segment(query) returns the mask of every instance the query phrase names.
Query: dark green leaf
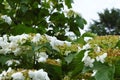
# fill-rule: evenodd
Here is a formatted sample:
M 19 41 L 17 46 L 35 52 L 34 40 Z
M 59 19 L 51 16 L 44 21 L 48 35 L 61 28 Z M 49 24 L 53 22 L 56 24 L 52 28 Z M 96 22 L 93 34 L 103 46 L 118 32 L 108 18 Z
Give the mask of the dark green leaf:
M 45 63 L 47 64 L 42 64 L 41 62 L 40 67 L 44 69 L 45 69 L 45 70 L 48 74 L 51 79 L 52 80 L 61 80 L 62 78 L 62 73 L 61 66 L 58 66 Z
M 21 10 L 24 14 L 29 8 L 27 5 L 23 4 L 21 6 Z
M 76 36 L 80 36 L 81 35 L 79 29 L 80 28 L 78 28 L 76 23 L 74 23 L 70 25 L 70 32 L 71 30 L 74 34 L 75 33 Z
M 14 26 L 14 29 L 12 33 L 16 35 L 19 34 L 25 33 L 29 33 L 33 32 L 34 33 L 35 32 L 34 28 L 25 26 L 26 25 L 20 24 L 16 26 Z
M 113 66 L 109 66 L 101 63 L 97 63 L 94 65 L 94 69 L 98 71 L 97 72 L 95 75 L 95 79 L 98 80 L 113 80 L 115 71 L 115 67 Z
M 28 0 L 21 0 L 21 3 L 24 4 L 28 4 L 32 1 Z
M 3 55 L 0 55 L 0 64 L 5 65 L 6 61 L 13 59 L 13 55 L 5 55 L 7 56 Z
M 0 4 L 1 3 L 5 0 L 0 0 Z
M 86 24 L 86 21 L 81 17 L 77 15 L 76 20 L 76 22 L 81 29 L 83 29 L 85 24 Z
M 72 8 L 71 2 L 72 4 L 73 0 L 65 0 L 65 4 L 66 4 L 68 8 Z
M 82 72 L 83 66 L 84 68 L 84 63 L 82 62 L 81 61 L 84 55 L 84 51 L 85 53 L 84 49 L 83 51 L 81 51 L 75 55 L 75 56 L 72 61 L 69 65 L 69 68 L 71 72 L 72 70 L 71 74 L 72 72 L 71 76 L 72 75 L 71 77 L 77 77 L 75 76 Z
M 116 43 L 115 47 L 116 49 L 116 47 L 120 49 L 120 40 Z

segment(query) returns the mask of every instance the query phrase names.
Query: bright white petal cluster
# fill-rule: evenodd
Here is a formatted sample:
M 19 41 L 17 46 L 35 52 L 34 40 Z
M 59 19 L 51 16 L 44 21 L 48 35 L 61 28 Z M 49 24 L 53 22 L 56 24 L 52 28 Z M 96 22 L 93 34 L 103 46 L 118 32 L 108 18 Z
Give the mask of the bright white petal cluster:
M 10 76 L 14 79 L 12 80 L 24 80 L 24 78 L 25 78 L 21 72 L 16 72 L 17 73 L 14 73 Z
M 89 51 L 86 51 L 84 54 L 84 56 L 82 60 L 83 61 L 85 66 L 93 67 L 93 62 L 94 64 L 95 59 L 90 59 L 92 58 L 88 56 Z
M 30 71 L 28 72 L 29 76 L 32 80 L 50 80 L 48 76 L 47 72 L 46 72 L 42 69 L 41 69 L 37 71 Z
M 24 44 L 29 38 L 29 35 L 27 34 L 21 34 L 23 35 L 11 36 L 5 35 L 2 37 L 0 37 L 0 48 L 1 46 L 0 53 L 6 54 L 9 53 L 14 53 L 14 55 L 17 55 L 21 53 L 21 50 L 20 45 Z
M 84 37 L 84 41 L 88 42 L 90 40 L 94 38 L 90 37 Z
M 12 23 L 12 19 L 8 16 L 6 15 L 2 15 L 1 17 L 4 21 L 10 25 Z
M 101 55 L 96 57 L 96 60 L 101 62 L 102 63 L 106 62 L 105 61 L 106 56 L 107 58 L 107 53 L 105 53 Z
M 19 65 L 21 63 L 17 60 L 8 60 L 8 62 L 7 60 L 5 64 L 7 64 L 9 66 L 13 65 L 13 62 L 15 66 Z
M 85 50 L 89 49 L 90 48 L 91 48 L 90 44 L 88 43 L 84 45 L 82 49 Z
M 38 33 L 33 37 L 32 42 L 37 43 L 39 40 L 40 42 L 41 37 L 42 36 Z
M 10 66 L 7 71 L 2 71 L 2 73 L 0 75 L 0 80 L 3 80 L 2 77 L 5 77 L 7 74 L 8 73 L 12 71 L 12 68 Z
M 9 40 L 12 42 L 16 43 L 23 44 L 30 38 L 30 35 L 26 34 L 22 34 L 22 35 L 13 36 L 9 36 Z
M 53 37 L 46 35 L 47 39 L 49 40 L 52 47 L 54 49 L 58 51 L 59 51 L 58 47 L 56 46 L 61 46 L 65 44 L 70 47 L 71 46 L 71 42 L 58 40 L 56 37 Z
M 37 53 L 39 58 L 38 57 L 38 62 L 46 62 L 46 61 L 48 57 L 48 55 L 44 52 L 39 52 L 41 53 Z

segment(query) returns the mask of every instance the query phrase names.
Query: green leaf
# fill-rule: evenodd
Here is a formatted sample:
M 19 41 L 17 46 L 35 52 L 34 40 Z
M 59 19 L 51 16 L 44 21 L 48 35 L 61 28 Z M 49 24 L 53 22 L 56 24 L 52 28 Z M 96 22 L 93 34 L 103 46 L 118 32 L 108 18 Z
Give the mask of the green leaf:
M 65 0 L 65 4 L 66 4 L 68 8 L 72 8 L 71 2 L 72 4 L 73 0 Z
M 0 0 L 0 3 L 4 2 L 2 1 L 4 0 Z
M 29 8 L 28 5 L 22 4 L 21 6 L 21 10 L 24 14 Z
M 95 37 L 97 35 L 95 34 L 90 32 L 86 32 L 81 36 L 84 37 Z
M 118 47 L 120 50 L 120 40 L 116 43 L 115 47 Z
M 80 28 L 78 28 L 76 23 L 72 23 L 74 24 L 70 25 L 70 32 L 71 30 L 74 34 L 75 33 L 76 36 L 80 36 L 81 35 L 79 29 Z
M 84 37 L 81 37 L 76 40 L 74 41 L 80 44 L 81 45 L 85 45 L 87 43 L 84 41 Z
M 85 28 L 84 27 L 84 24 L 86 24 L 86 22 L 83 18 L 78 15 L 77 14 L 76 21 L 76 22 L 81 29 Z
M 95 75 L 95 79 L 98 80 L 113 80 L 115 71 L 115 67 L 114 66 L 110 66 L 100 63 L 96 63 L 94 68 L 93 69 L 97 70 L 97 73 Z
M 9 4 L 11 7 L 11 8 L 16 9 L 17 5 L 15 4 L 17 4 L 21 1 L 19 0 L 6 0 Z
M 62 73 L 61 66 L 53 65 L 49 64 L 45 63 L 47 64 L 41 63 L 38 65 L 39 69 L 41 68 L 45 69 L 45 70 L 48 74 L 51 79 L 52 80 L 63 80 L 61 79 L 62 77 Z
M 29 0 L 21 0 L 21 3 L 28 4 L 32 1 Z
M 84 66 L 84 63 L 82 62 L 81 61 L 84 55 L 84 52 L 86 51 L 83 50 L 81 51 L 75 55 L 75 56 L 71 63 L 69 64 L 69 68 L 71 72 L 71 77 L 75 77 L 80 73 L 81 73 Z
M 71 63 L 71 62 L 73 59 L 75 55 L 76 54 L 69 54 L 66 58 L 65 56 L 65 60 L 68 64 Z
M 5 65 L 6 61 L 9 60 L 13 59 L 13 55 L 0 55 L 0 63 L 3 65 Z
M 34 33 L 35 32 L 34 28 L 25 26 L 24 24 L 20 24 L 16 26 L 14 26 L 14 29 L 12 33 L 15 35 L 19 34 L 28 33 L 32 33 L 33 32 Z

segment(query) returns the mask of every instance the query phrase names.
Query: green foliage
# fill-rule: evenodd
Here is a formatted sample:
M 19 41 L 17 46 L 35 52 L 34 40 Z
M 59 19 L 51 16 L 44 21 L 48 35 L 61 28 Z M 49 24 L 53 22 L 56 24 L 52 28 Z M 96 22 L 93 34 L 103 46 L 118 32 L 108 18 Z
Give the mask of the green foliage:
M 75 13 L 75 12 L 71 10 L 72 12 L 71 14 L 70 11 L 66 11 L 64 10 L 64 6 L 67 6 L 69 10 L 72 6 L 73 0 L 1 0 L 0 3 L 0 8 L 1 8 L 0 12 L 0 16 L 8 15 L 6 16 L 10 18 L 11 18 L 11 23 L 9 24 L 6 22 L 1 18 L 0 19 L 0 33 L 1 35 L 8 34 L 16 35 L 24 33 L 38 33 L 45 34 L 45 33 L 52 36 L 56 36 L 59 39 L 63 40 L 67 40 L 67 36 L 65 36 L 66 32 L 66 29 L 70 28 L 69 29 L 68 31 L 72 31 L 76 36 L 80 36 L 80 33 L 79 28 L 82 28 L 83 30 L 84 25 L 86 22 L 80 15 Z M 64 3 L 65 1 L 65 5 L 63 5 Z M 69 14 L 69 15 L 66 14 L 70 13 Z M 70 15 L 72 16 L 69 16 Z
M 106 9 L 105 9 L 103 13 L 101 12 L 102 13 L 98 13 L 99 17 L 99 20 L 93 20 L 94 23 L 90 25 L 90 28 L 91 32 L 95 33 L 99 35 L 119 35 L 120 34 L 119 29 L 120 31 L 120 25 L 119 27 L 120 23 L 120 10 L 118 9 L 114 9 L 114 8 L 110 10 Z
M 95 76 L 95 79 L 98 80 L 119 80 L 120 76 L 117 75 L 119 75 L 120 67 L 119 68 L 120 63 L 119 65 L 120 60 L 119 53 L 120 53 L 119 46 L 120 41 L 119 36 L 114 36 L 110 35 L 108 36 L 98 36 L 94 37 L 94 39 L 89 41 L 88 43 L 91 45 L 92 49 L 93 49 L 90 53 L 91 56 L 94 57 L 101 54 L 106 53 L 107 53 L 106 63 L 102 64 L 102 63 L 95 62 L 94 65 L 94 67 L 92 68 L 86 68 L 85 67 L 84 72 L 88 72 L 93 70 L 97 70 L 97 72 Z M 99 46 L 99 50 L 97 52 L 97 50 Z M 101 77 L 102 76 L 104 77 Z
M 6 70 L 10 67 L 14 70 L 10 72 L 7 72 L 7 75 L 1 77 L 6 77 L 10 79 L 11 79 L 11 75 L 16 72 L 22 72 L 26 80 L 27 77 L 28 79 L 29 80 L 29 71 L 33 70 L 34 71 L 41 69 L 45 69 L 43 70 L 48 73 L 49 78 L 52 80 L 75 80 L 79 79 L 96 80 L 119 80 L 120 78 L 119 74 L 120 68 L 120 61 L 119 52 L 120 54 L 119 45 L 119 36 L 96 36 L 87 32 L 88 33 L 84 33 L 81 37 L 84 39 L 81 39 L 85 42 L 81 47 L 81 43 L 77 42 L 78 41 L 72 43 L 72 42 L 58 40 L 56 37 L 52 37 L 47 35 L 33 34 L 25 34 L 14 36 L 5 35 L 2 37 L 0 37 L 0 63 L 0 73 L 4 70 Z M 92 40 L 87 41 L 89 42 L 84 41 L 85 36 L 86 37 L 90 37 L 95 38 Z M 91 48 L 88 48 L 88 45 L 85 47 L 86 44 L 90 44 Z M 42 58 L 43 62 L 38 60 Z M 104 53 L 108 54 L 105 57 Z M 94 66 L 88 66 L 92 64 Z M 99 46 L 99 50 L 97 50 L 98 48 Z M 46 58 L 45 60 L 44 62 L 44 58 Z
M 98 71 L 97 72 L 95 76 L 95 79 L 98 80 L 113 80 L 115 71 L 115 67 L 114 66 L 110 66 L 99 63 L 95 64 L 95 65 L 94 69 Z
M 84 53 L 86 51 L 82 51 L 77 54 L 76 55 L 72 61 L 69 66 L 72 66 L 70 67 L 71 73 L 71 78 L 76 78 L 77 80 L 78 75 L 79 77 L 81 73 L 84 65 L 82 61 L 81 63 L 82 57 L 83 59 Z

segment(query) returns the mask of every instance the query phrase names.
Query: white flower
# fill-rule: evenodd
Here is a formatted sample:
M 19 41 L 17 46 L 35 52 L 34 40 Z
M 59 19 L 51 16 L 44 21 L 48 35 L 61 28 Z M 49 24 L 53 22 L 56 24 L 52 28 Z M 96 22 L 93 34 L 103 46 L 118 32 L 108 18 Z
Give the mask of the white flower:
M 11 36 L 10 35 L 9 39 L 11 42 L 18 43 L 19 41 L 20 44 L 24 44 L 29 38 L 30 36 L 27 34 L 21 34 L 23 35 Z
M 61 63 L 61 60 L 59 59 L 54 60 L 57 61 L 59 63 Z
M 64 42 L 69 48 L 71 46 L 71 42 L 65 41 Z
M 105 61 L 106 56 L 107 58 L 107 53 L 105 53 L 101 55 L 96 57 L 96 60 L 101 62 L 102 63 L 106 62 Z
M 4 21 L 10 25 L 12 23 L 12 19 L 8 16 L 6 15 L 2 15 L 1 18 L 5 20 Z
M 7 72 L 6 71 L 2 71 L 2 74 L 1 72 L 0 77 L 6 76 L 7 74 Z
M 88 43 L 84 45 L 82 49 L 85 50 L 89 49 L 90 48 L 92 47 L 88 44 L 90 43 Z
M 9 36 L 9 40 L 12 42 L 17 43 L 19 41 L 20 37 L 21 36 L 18 35 L 14 36 Z
M 9 46 L 9 43 L 7 42 L 2 42 L 1 40 L 0 45 L 2 49 L 0 49 L 0 53 L 6 54 L 11 52 L 11 49 L 7 46 Z
M 90 37 L 84 37 L 84 41 L 87 42 L 92 39 L 94 38 Z
M 83 61 L 87 58 L 89 51 L 87 51 L 84 53 L 84 57 L 82 58 L 82 62 Z
M 15 63 L 15 67 L 16 66 L 21 63 L 17 60 L 9 60 L 7 61 L 6 61 L 5 65 L 6 63 L 9 67 L 10 66 L 14 63 Z
M 83 61 L 85 66 L 93 67 L 93 64 L 95 60 L 94 59 L 90 59 L 92 58 L 88 56 L 89 51 L 86 51 L 84 54 L 84 56 L 82 60 Z
M 46 61 L 48 57 L 48 55 L 44 52 L 40 52 L 39 54 L 38 52 L 39 59 L 38 57 L 38 62 L 46 62 Z
M 12 51 L 14 54 L 16 56 L 20 54 L 21 54 L 21 48 L 17 47 L 16 46 L 15 50 Z
M 46 72 L 42 69 L 41 69 L 37 71 L 30 71 L 28 72 L 29 76 L 32 80 L 50 80 L 48 76 L 47 72 Z
M 7 71 L 7 73 L 11 72 L 12 70 L 12 68 L 10 66 Z
M 47 38 L 50 42 L 50 46 L 51 44 L 52 48 L 58 51 L 59 51 L 59 48 L 56 46 L 61 46 L 65 44 L 69 47 L 70 45 L 71 47 L 71 42 L 58 40 L 56 37 L 51 37 L 46 35 Z
M 59 40 L 58 41 L 56 37 L 51 37 L 50 43 L 53 49 L 57 50 L 58 51 L 60 50 L 56 47 L 59 45 L 63 45 L 65 43 Z
M 91 76 L 95 76 L 97 72 L 97 70 L 93 70 L 93 72 Z
M 10 76 L 14 79 L 12 80 L 24 80 L 24 78 L 25 78 L 21 72 L 16 72 L 17 73 L 14 73 Z
M 39 40 L 40 42 L 41 37 L 42 36 L 38 33 L 33 37 L 32 42 L 37 43 Z
M 9 67 L 10 66 L 14 63 L 13 62 L 12 60 L 7 60 L 9 61 L 6 61 L 5 65 L 6 63 Z
M 86 66 L 93 67 L 93 64 L 95 60 L 90 58 L 88 55 L 84 61 L 85 65 Z
M 9 43 L 8 47 L 11 51 L 12 52 L 13 52 L 15 56 L 19 54 L 20 54 L 21 50 L 22 49 L 20 49 L 18 44 L 14 42 L 10 42 L 12 43 Z

